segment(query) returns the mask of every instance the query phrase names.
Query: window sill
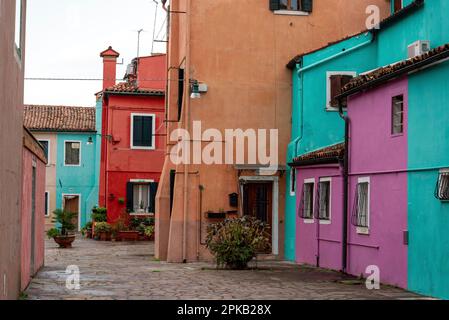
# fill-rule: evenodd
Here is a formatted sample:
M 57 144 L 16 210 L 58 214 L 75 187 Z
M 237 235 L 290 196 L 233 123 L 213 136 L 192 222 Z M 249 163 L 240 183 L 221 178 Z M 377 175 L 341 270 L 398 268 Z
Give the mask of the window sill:
M 391 134 L 391 138 L 397 138 L 405 136 L 404 135 L 404 133 L 400 133 L 398 134 Z
M 331 225 L 331 220 L 320 220 L 320 224 L 323 225 Z
M 314 219 L 303 219 L 304 224 L 314 224 L 315 223 Z
M 357 234 L 362 235 L 370 235 L 370 231 L 369 228 L 365 227 L 357 227 Z
M 311 14 L 309 13 L 304 11 L 300 11 L 284 10 L 278 10 L 274 11 L 274 14 L 279 15 L 283 15 L 300 16 L 308 16 Z
M 131 148 L 129 149 L 134 150 L 139 150 L 148 151 L 152 151 L 156 150 L 155 147 L 141 147 L 131 146 Z
M 134 213 L 133 212 L 129 213 L 130 215 L 135 216 L 153 216 L 156 214 L 152 213 Z

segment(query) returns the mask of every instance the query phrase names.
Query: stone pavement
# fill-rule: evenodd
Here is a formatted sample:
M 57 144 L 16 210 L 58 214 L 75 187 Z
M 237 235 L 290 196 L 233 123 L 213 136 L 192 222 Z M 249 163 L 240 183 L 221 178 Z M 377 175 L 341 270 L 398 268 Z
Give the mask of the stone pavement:
M 77 238 L 73 249 L 60 250 L 52 240 L 46 242 L 46 265 L 33 280 L 25 294 L 28 299 L 61 300 L 83 300 L 87 299 L 114 300 L 135 299 L 140 300 L 195 299 L 256 299 L 265 300 L 288 299 L 420 299 L 417 295 L 395 288 L 384 286 L 379 290 L 368 291 L 363 284 L 352 281 L 343 281 L 349 279 L 338 273 L 294 265 L 290 263 L 269 261 L 259 262 L 257 270 L 240 271 L 216 270 L 214 265 L 205 263 L 183 264 L 170 264 L 155 260 L 153 255 L 154 249 L 153 243 L 145 242 L 135 243 L 99 242 Z M 71 291 L 66 288 L 66 268 L 70 265 L 77 265 L 80 270 L 80 291 Z

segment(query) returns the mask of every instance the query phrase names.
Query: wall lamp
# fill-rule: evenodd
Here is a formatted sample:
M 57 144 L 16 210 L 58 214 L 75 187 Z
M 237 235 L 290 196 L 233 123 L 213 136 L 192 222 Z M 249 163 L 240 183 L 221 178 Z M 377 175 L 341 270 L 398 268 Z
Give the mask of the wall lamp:
M 203 83 L 199 83 L 199 81 L 197 80 L 192 79 L 191 81 L 190 79 L 190 87 L 191 93 L 190 97 L 193 99 L 197 99 L 201 98 L 201 94 L 203 93 L 207 93 L 208 89 L 208 88 L 207 84 Z
M 108 141 L 112 141 L 112 135 L 108 135 L 96 134 L 96 136 L 99 136 L 108 140 Z M 93 143 L 93 137 L 91 136 L 88 138 L 87 145 L 93 145 L 94 141 Z

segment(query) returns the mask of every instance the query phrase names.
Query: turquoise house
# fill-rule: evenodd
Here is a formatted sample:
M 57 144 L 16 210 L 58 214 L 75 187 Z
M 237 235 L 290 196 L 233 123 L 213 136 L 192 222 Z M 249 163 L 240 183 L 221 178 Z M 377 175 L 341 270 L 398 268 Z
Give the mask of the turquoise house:
M 46 169 L 46 188 L 45 192 L 46 202 L 45 214 L 46 218 L 46 229 L 53 227 L 53 210 L 58 209 L 65 209 L 78 214 L 77 230 L 83 228 L 90 218 L 92 208 L 98 206 L 99 188 L 100 144 L 100 137 L 97 133 L 97 128 L 101 127 L 101 103 L 99 108 L 94 108 L 59 106 L 47 106 L 39 105 L 25 106 L 25 123 L 45 148 L 48 161 Z M 95 114 L 100 112 L 100 118 Z
M 288 163 L 296 157 L 321 148 L 344 141 L 344 123 L 329 104 L 332 96 L 332 74 L 341 74 L 337 81 L 341 87 L 348 81 L 351 75 L 359 75 L 390 64 L 407 59 L 410 50 L 409 46 L 417 41 L 429 41 L 430 48 L 436 48 L 449 42 L 449 21 L 445 16 L 449 9 L 449 2 L 441 0 L 403 0 L 404 7 L 382 22 L 379 29 L 370 30 L 293 59 L 288 65 L 292 72 L 293 90 L 292 139 L 288 149 Z M 447 77 L 449 71 L 446 63 L 438 67 L 409 75 L 409 126 L 417 129 L 409 131 L 408 142 L 408 232 L 409 236 L 408 263 L 408 288 L 420 293 L 437 297 L 449 298 L 449 279 L 446 275 L 449 271 L 449 204 L 434 197 L 436 186 L 449 164 L 449 153 L 443 149 L 448 145 L 449 134 L 447 105 L 449 100 Z M 295 257 L 296 211 L 296 194 L 292 191 L 286 198 L 286 222 L 285 239 L 286 257 L 293 261 Z M 291 191 L 294 175 L 291 171 L 286 180 Z M 392 1 L 392 11 L 395 5 L 396 1 Z

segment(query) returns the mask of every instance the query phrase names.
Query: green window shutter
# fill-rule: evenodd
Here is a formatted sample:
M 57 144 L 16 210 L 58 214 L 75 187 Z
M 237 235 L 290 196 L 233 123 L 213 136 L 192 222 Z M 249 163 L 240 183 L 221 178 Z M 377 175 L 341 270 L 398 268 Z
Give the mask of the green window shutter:
M 269 0 L 269 7 L 271 11 L 275 11 L 280 9 L 280 0 Z
M 130 182 L 128 182 L 126 187 L 127 191 L 127 210 L 128 212 L 132 212 L 134 211 L 133 200 L 134 196 L 133 194 L 134 188 L 134 184 Z
M 301 0 L 301 7 L 302 11 L 309 12 L 309 13 L 313 11 L 313 0 Z
M 142 126 L 142 145 L 146 147 L 150 147 L 152 146 L 153 134 L 153 118 L 148 116 L 149 117 L 143 117 Z
M 133 121 L 133 145 L 136 146 L 142 146 L 143 139 L 142 135 L 143 129 L 143 117 L 141 116 L 134 116 Z
M 149 212 L 151 213 L 155 213 L 155 208 L 156 202 L 155 204 L 156 198 L 156 196 L 158 188 L 158 183 L 156 182 L 150 184 L 150 191 L 149 208 Z

